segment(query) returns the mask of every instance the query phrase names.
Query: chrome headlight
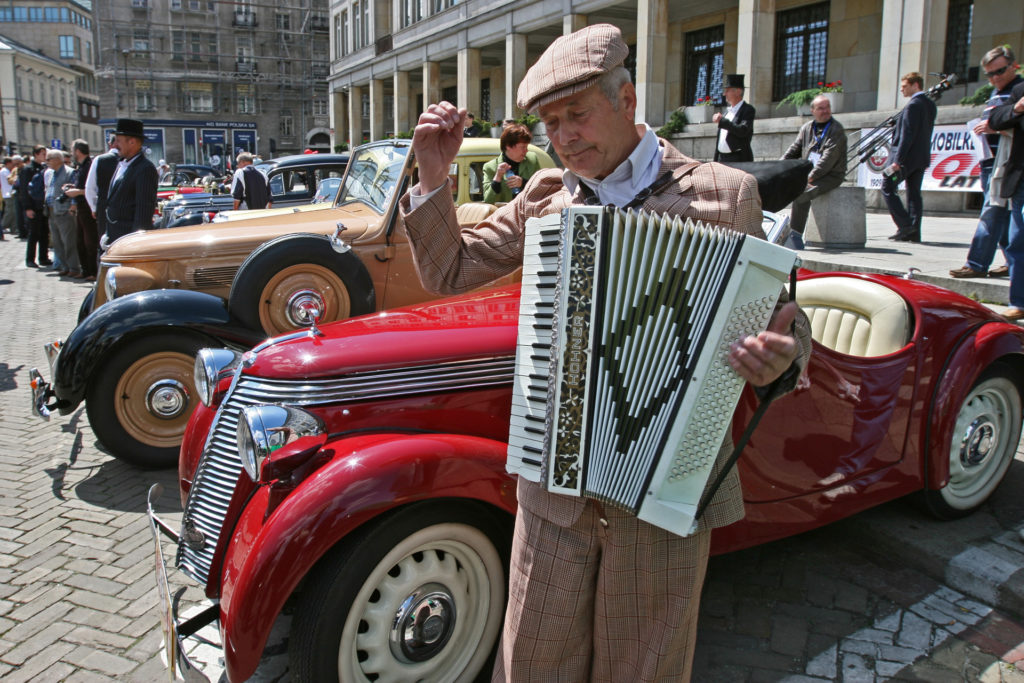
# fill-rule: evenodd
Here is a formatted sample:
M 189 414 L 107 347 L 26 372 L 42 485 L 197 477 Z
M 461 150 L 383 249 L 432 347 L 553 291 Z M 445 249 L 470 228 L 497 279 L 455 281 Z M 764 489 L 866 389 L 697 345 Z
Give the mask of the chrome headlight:
M 222 377 L 235 371 L 242 357 L 241 353 L 227 349 L 211 348 L 204 348 L 198 352 L 194 366 L 193 380 L 196 388 L 203 405 L 211 406 L 216 385 Z
M 264 465 L 272 454 L 276 460 L 293 459 L 296 466 L 308 456 L 319 450 L 327 441 L 327 431 L 324 422 L 317 416 L 303 409 L 274 405 L 255 405 L 242 409 L 237 429 L 237 445 L 242 466 L 254 482 L 259 482 L 264 474 Z
M 117 297 L 116 268 L 110 268 L 107 273 L 104 285 L 106 298 L 109 301 Z

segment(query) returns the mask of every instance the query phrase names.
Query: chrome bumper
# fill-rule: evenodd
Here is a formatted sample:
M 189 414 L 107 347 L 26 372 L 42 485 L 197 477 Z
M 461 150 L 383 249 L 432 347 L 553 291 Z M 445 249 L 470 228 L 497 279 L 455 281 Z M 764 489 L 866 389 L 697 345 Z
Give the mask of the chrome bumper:
M 32 368 L 29 373 L 30 383 L 32 394 L 32 406 L 35 413 L 44 419 L 48 420 L 56 404 L 50 404 L 49 399 L 54 396 L 51 384 L 45 380 L 37 368 Z M 55 375 L 55 367 L 62 343 L 58 340 L 44 345 L 43 349 L 48 361 L 51 376 Z
M 177 612 L 177 601 L 171 598 L 166 568 L 161 545 L 161 534 L 177 542 L 180 538 L 167 524 L 158 518 L 154 511 L 153 506 L 163 493 L 163 486 L 155 483 L 149 490 L 147 497 L 147 511 L 153 540 L 156 583 L 161 606 L 161 623 L 164 635 L 164 646 L 170 681 L 176 681 L 178 676 L 188 683 L 196 683 L 209 682 L 209 678 L 202 673 L 197 666 L 190 661 L 184 651 L 183 641 L 219 617 L 219 605 L 214 604 L 204 610 L 200 614 L 179 623 Z

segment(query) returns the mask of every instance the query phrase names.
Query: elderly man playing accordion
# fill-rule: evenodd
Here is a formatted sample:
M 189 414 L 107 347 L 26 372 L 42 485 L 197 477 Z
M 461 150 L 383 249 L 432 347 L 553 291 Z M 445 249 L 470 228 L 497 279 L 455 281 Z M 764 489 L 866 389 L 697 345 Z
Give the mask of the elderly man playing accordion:
M 460 231 L 447 183 L 448 168 L 459 148 L 467 113 L 446 102 L 429 105 L 414 130 L 413 145 L 419 167 L 419 182 L 403 199 L 405 222 L 421 280 L 435 292 L 454 293 L 477 287 L 522 266 L 525 221 L 589 201 L 682 216 L 762 237 L 760 203 L 754 177 L 715 163 L 700 163 L 683 155 L 644 124 L 634 124 L 637 96 L 623 63 L 628 51 L 618 28 L 601 23 L 558 38 L 529 70 L 518 90 L 518 106 L 539 115 L 566 170 L 544 169 L 534 175 L 514 200 L 471 229 Z M 706 568 L 711 529 L 733 523 L 744 515 L 738 474 L 732 470 L 712 500 L 695 533 L 683 538 L 591 499 L 557 495 L 520 477 L 510 573 L 509 603 L 493 680 L 636 681 L 680 681 L 690 676 L 700 593 Z M 794 302 L 778 306 L 767 331 L 738 341 L 731 348 L 729 364 L 755 387 L 778 383 L 784 391 L 793 387 L 810 354 L 810 328 Z M 728 436 L 721 449 L 728 455 L 732 448 Z

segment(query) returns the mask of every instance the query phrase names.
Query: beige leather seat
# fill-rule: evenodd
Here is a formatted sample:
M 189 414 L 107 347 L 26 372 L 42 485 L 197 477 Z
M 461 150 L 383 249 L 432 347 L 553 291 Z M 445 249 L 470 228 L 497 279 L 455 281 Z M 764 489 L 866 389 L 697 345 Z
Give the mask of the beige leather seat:
M 850 277 L 836 276 L 800 281 L 797 286 L 797 301 L 810 319 L 813 338 L 821 344 L 841 353 L 866 357 L 885 355 L 899 350 L 909 341 L 911 332 L 911 315 L 903 298 L 883 285 Z
M 478 202 L 469 202 L 461 205 L 456 208 L 456 217 L 459 224 L 463 227 L 471 226 L 475 225 L 489 216 L 496 210 L 496 206 L 488 203 Z

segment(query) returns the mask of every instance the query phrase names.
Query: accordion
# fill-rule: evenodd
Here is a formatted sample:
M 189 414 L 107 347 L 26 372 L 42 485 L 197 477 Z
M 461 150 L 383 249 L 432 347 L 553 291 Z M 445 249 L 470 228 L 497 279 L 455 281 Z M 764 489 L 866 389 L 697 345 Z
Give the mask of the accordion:
M 797 257 L 793 251 L 746 235 L 681 218 L 602 207 L 581 206 L 527 221 L 507 470 L 560 494 L 589 497 L 628 511 L 643 520 L 685 537 L 696 529 L 696 511 L 745 382 L 726 360 L 733 341 L 765 330 Z

